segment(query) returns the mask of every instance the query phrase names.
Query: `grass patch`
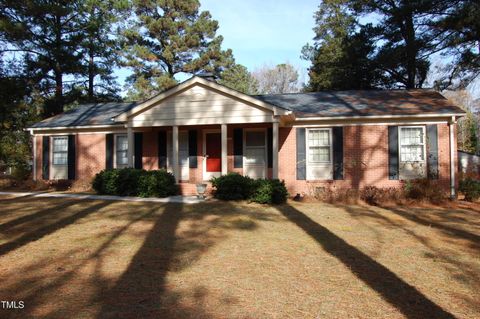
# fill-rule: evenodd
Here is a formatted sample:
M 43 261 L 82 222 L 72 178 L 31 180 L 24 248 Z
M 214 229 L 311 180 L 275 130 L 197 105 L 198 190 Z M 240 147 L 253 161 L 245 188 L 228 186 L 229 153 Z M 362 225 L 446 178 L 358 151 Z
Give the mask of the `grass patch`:
M 361 318 L 442 317 L 474 318 L 480 316 L 480 303 L 476 294 L 480 288 L 480 205 L 470 203 L 452 204 L 448 207 L 426 206 L 371 207 L 314 203 L 291 203 L 274 207 L 238 202 L 208 202 L 192 205 L 103 201 L 44 198 L 16 198 L 0 197 L 0 296 L 2 300 L 25 300 L 26 309 L 7 312 L 0 310 L 0 317 L 89 318 L 139 317 L 144 318 Z

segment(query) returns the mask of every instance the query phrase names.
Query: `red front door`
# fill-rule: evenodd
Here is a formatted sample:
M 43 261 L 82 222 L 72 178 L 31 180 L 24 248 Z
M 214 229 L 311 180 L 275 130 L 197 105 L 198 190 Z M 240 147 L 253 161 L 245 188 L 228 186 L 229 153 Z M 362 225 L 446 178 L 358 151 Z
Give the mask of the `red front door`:
M 221 172 L 221 133 L 206 133 L 206 172 Z

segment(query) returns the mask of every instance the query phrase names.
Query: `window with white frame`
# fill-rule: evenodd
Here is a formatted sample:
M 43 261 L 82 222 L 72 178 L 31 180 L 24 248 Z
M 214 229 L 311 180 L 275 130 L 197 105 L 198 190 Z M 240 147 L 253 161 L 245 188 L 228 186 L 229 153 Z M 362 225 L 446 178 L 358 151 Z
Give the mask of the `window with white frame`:
M 328 180 L 333 179 L 332 148 L 332 143 L 331 128 L 312 128 L 307 130 L 306 139 L 306 158 L 307 180 Z
M 425 162 L 425 136 L 424 127 L 419 126 L 417 127 L 400 127 L 399 141 L 400 149 L 400 162 Z
M 128 142 L 127 135 L 116 135 L 115 148 L 115 153 L 116 161 L 115 159 L 116 168 L 120 168 L 127 167 L 128 165 Z
M 308 150 L 308 163 L 331 163 L 331 142 L 330 129 L 309 129 L 308 132 L 307 142 Z
M 64 136 L 59 136 L 57 137 L 53 137 L 53 145 L 52 149 L 53 159 L 53 165 L 67 165 L 68 163 L 68 137 Z

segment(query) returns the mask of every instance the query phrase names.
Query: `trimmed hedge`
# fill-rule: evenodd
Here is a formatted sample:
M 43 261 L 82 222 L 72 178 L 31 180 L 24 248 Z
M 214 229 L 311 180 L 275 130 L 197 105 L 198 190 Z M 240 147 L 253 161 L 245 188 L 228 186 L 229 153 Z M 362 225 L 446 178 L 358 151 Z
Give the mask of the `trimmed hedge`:
M 92 186 L 95 191 L 100 194 L 123 196 L 158 197 L 165 197 L 177 194 L 177 187 L 175 183 L 175 179 L 173 175 L 165 170 L 159 170 L 149 171 L 131 168 L 124 168 L 122 169 L 108 169 L 100 172 L 93 178 Z
M 286 202 L 288 195 L 284 182 L 277 179 L 274 180 L 262 179 L 255 180 L 247 176 L 243 176 L 237 173 L 229 173 L 227 174 L 211 180 L 212 185 L 215 189 L 214 193 L 214 197 L 223 200 L 248 200 L 259 203 L 266 204 L 280 204 Z
M 475 180 L 470 178 L 462 179 L 459 183 L 459 191 L 463 193 L 466 201 L 470 201 L 472 202 L 478 200 L 480 197 L 480 181 Z

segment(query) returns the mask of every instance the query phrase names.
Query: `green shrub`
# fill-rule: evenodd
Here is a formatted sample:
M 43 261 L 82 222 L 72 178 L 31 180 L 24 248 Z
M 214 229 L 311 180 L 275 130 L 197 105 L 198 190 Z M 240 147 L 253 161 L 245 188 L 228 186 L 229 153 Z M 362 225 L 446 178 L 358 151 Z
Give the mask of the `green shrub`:
M 19 181 L 23 181 L 29 178 L 31 174 L 31 170 L 29 165 L 25 164 L 19 163 L 12 168 L 12 177 Z
M 463 193 L 466 201 L 474 201 L 480 198 L 480 181 L 475 180 L 471 178 L 467 178 L 462 180 L 459 182 L 459 191 Z
M 125 196 L 160 197 L 164 197 L 176 194 L 177 191 L 175 183 L 175 179 L 172 174 L 164 170 L 152 171 L 148 171 L 130 168 L 125 168 L 121 169 L 108 169 L 102 171 L 95 176 L 92 183 L 92 187 L 97 193 L 102 194 Z
M 177 188 L 175 178 L 173 175 L 165 170 L 156 170 L 154 171 L 145 171 L 140 177 L 139 183 L 138 187 L 139 191 L 138 195 L 141 197 L 165 197 L 177 194 Z
M 283 181 L 262 179 L 254 180 L 252 178 L 235 173 L 230 173 L 211 180 L 212 185 L 215 189 L 214 194 L 215 198 L 226 200 L 249 200 L 260 203 L 280 204 L 285 202 L 288 196 L 287 190 Z
M 212 178 L 211 182 L 213 187 L 215 188 L 214 197 L 223 200 L 242 200 L 247 199 L 251 196 L 254 189 L 255 181 L 247 176 L 243 176 L 237 173 L 229 173 L 216 178 Z
M 260 179 L 255 181 L 255 189 L 250 198 L 251 201 L 263 204 L 281 204 L 286 202 L 288 196 L 288 192 L 285 186 L 284 182 L 277 179 L 272 180 L 264 179 Z
M 407 181 L 404 188 L 405 197 L 408 198 L 418 200 L 427 200 L 433 202 L 440 202 L 446 198 L 445 191 L 440 185 L 437 181 L 426 179 L 416 179 Z

